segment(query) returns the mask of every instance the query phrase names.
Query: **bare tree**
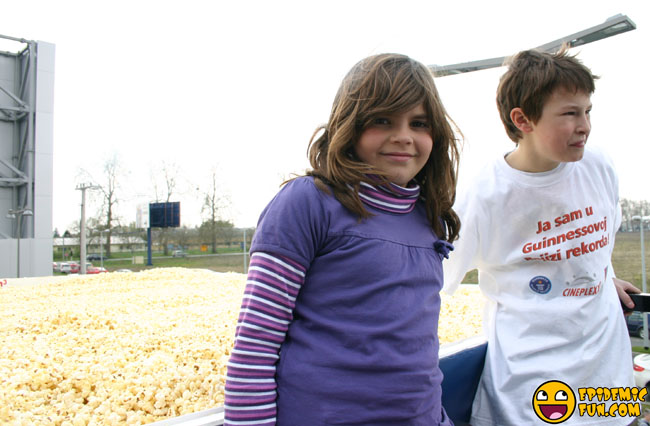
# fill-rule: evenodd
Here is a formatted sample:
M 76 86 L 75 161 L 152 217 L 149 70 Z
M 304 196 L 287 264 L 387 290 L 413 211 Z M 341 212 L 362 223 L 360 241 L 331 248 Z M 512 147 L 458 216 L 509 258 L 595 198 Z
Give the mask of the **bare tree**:
M 203 193 L 204 199 L 202 210 L 202 214 L 205 218 L 201 228 L 207 228 L 209 235 L 212 254 L 217 252 L 217 241 L 219 234 L 220 225 L 224 223 L 220 219 L 220 212 L 228 203 L 228 197 L 219 191 L 219 187 L 218 183 L 216 170 L 212 170 L 210 178 L 210 184 L 207 190 Z
M 85 170 L 81 170 L 81 174 L 95 183 L 96 187 L 101 195 L 101 206 L 98 213 L 96 229 L 106 231 L 106 256 L 110 257 L 112 230 L 114 226 L 118 225 L 120 219 L 117 213 L 117 206 L 120 201 L 118 194 L 121 189 L 121 184 L 120 180 L 127 175 L 117 154 L 114 154 L 103 163 L 103 173 L 100 179 L 94 178 L 92 174 Z
M 117 154 L 114 154 L 113 157 L 107 160 L 104 165 L 104 169 L 103 184 L 100 184 L 100 190 L 103 195 L 102 205 L 101 209 L 103 213 L 104 222 L 103 226 L 107 236 L 106 241 L 106 256 L 110 258 L 111 248 L 112 229 L 115 222 L 119 222 L 116 212 L 116 208 L 119 201 L 117 194 L 120 187 L 120 183 L 118 179 L 122 174 L 121 166 Z
M 622 224 L 621 229 L 627 231 L 638 231 L 640 226 L 640 222 L 632 220 L 633 217 L 642 215 L 646 216 L 650 214 L 650 202 L 646 200 L 631 200 L 623 198 L 620 201 L 622 212 Z
M 190 229 L 185 226 L 181 226 L 181 227 L 174 229 L 173 236 L 178 245 L 179 246 L 186 250 L 190 243 L 192 235 L 194 232 L 194 230 Z
M 175 163 L 171 163 L 163 162 L 162 166 L 158 169 L 153 171 L 151 177 L 155 198 L 155 202 L 170 202 L 177 189 L 178 184 L 179 168 Z M 162 228 L 158 234 L 159 244 L 163 246 L 164 256 L 169 254 L 168 244 L 169 242 L 170 233 L 168 229 Z
M 179 167 L 174 163 L 163 162 L 161 167 L 152 171 L 152 175 L 151 178 L 156 202 L 170 202 L 172 195 L 174 195 L 177 189 L 178 183 Z

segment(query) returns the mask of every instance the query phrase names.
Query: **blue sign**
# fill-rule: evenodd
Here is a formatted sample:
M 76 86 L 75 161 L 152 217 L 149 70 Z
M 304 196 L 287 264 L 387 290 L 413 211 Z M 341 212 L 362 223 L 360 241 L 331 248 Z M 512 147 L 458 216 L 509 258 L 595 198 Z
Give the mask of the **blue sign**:
M 149 219 L 149 226 L 153 228 L 180 227 L 180 202 L 166 202 L 164 203 L 149 203 L 149 210 L 150 215 Z

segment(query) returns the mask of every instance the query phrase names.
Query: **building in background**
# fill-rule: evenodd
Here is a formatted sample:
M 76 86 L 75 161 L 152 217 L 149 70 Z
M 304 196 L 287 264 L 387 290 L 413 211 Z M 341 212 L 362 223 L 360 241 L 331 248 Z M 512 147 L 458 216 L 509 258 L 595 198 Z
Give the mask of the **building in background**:
M 0 278 L 51 275 L 52 269 L 53 139 L 54 61 L 55 55 L 55 46 L 49 43 L 26 40 L 0 35 Z

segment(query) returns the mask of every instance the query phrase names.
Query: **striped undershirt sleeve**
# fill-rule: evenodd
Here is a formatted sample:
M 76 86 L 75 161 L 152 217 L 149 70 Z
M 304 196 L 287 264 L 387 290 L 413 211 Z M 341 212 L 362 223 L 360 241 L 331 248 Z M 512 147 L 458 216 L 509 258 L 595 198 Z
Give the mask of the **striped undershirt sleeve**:
M 236 332 L 235 344 L 228 363 L 225 390 L 225 425 L 276 425 L 276 388 L 275 373 L 279 350 L 292 319 L 296 298 L 305 278 L 305 268 L 288 258 L 257 251 L 251 256 L 249 270 Z

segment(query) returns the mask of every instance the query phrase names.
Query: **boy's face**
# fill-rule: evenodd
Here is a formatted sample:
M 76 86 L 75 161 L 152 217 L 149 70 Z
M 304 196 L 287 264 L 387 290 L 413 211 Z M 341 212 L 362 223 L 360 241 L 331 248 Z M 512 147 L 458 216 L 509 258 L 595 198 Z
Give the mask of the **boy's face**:
M 423 103 L 406 112 L 391 114 L 374 118 L 373 122 L 364 130 L 355 146 L 355 152 L 362 161 L 375 167 L 386 174 L 393 183 L 405 187 L 425 165 L 432 150 L 433 144 L 431 133 L 431 126 Z
M 531 131 L 525 134 L 520 147 L 528 166 L 528 171 L 537 172 L 552 170 L 562 162 L 574 162 L 582 159 L 586 143 L 591 129 L 590 114 L 592 106 L 589 94 L 580 91 L 574 92 L 561 88 L 554 91 L 545 104 L 540 119 L 535 123 L 530 123 Z

